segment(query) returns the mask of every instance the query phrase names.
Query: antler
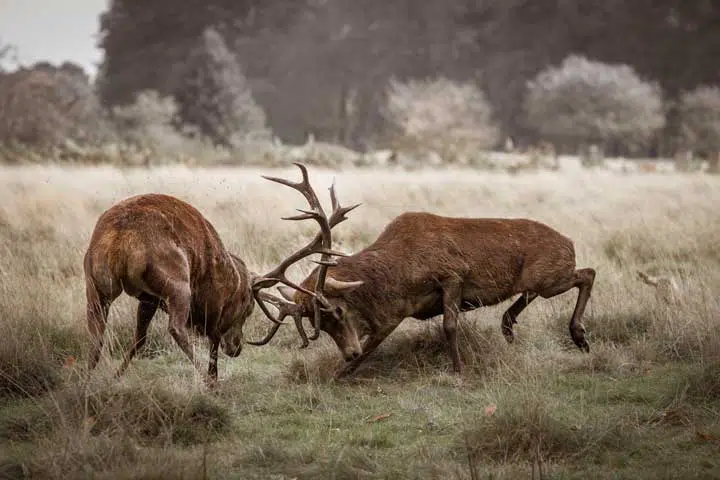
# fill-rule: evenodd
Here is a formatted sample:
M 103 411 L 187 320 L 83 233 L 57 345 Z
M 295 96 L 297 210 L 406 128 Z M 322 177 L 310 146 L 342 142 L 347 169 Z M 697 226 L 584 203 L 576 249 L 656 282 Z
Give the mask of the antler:
M 346 215 L 361 204 L 343 207 L 339 204 L 333 185 L 329 188 L 333 211 L 328 219 L 310 183 L 306 167 L 299 163 L 293 163 L 301 170 L 302 178 L 301 182 L 292 182 L 282 178 L 262 176 L 268 180 L 288 186 L 300 192 L 306 199 L 310 206 L 309 210 L 298 209 L 300 215 L 289 217 L 283 217 L 284 220 L 296 221 L 310 219 L 315 220 L 320 227 L 320 232 L 314 237 L 312 241 L 283 261 L 272 271 L 255 279 L 252 287 L 254 297 L 265 314 L 270 319 L 277 324 L 269 335 L 268 341 L 277 330 L 282 322 L 272 316 L 259 293 L 261 289 L 272 287 L 278 283 L 282 283 L 290 287 L 312 296 L 315 304 L 314 331 L 310 339 L 314 340 L 318 338 L 320 333 L 319 325 L 322 311 L 327 310 L 331 306 L 322 294 L 327 274 L 328 267 L 337 265 L 332 256 L 345 256 L 344 253 L 332 250 L 332 242 L 331 229 L 347 219 Z M 289 280 L 286 275 L 286 271 L 291 265 L 312 254 L 321 254 L 321 260 L 314 262 L 320 265 L 314 292 L 307 289 Z M 301 322 L 296 321 L 300 334 L 304 337 L 304 332 Z
M 302 306 L 291 302 L 286 301 L 276 296 L 266 292 L 259 292 L 259 296 L 262 301 L 270 303 L 278 309 L 278 316 L 279 322 L 275 324 L 268 334 L 262 340 L 256 341 L 248 341 L 249 344 L 259 346 L 265 345 L 272 339 L 283 323 L 281 322 L 288 316 L 292 316 L 302 340 L 302 344 L 301 348 L 306 348 L 309 344 L 307 335 L 302 324 Z

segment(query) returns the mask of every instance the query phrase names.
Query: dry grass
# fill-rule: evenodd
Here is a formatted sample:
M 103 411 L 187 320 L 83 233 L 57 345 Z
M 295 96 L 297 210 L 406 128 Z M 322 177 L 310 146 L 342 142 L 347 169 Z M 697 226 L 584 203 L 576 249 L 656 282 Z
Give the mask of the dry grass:
M 131 341 L 135 303 L 124 297 L 113 305 L 109 327 L 111 340 L 103 364 L 90 378 L 83 370 L 86 346 L 81 259 L 96 217 L 113 203 L 132 194 L 154 191 L 175 194 L 194 204 L 214 223 L 228 247 L 257 271 L 264 271 L 315 233 L 312 226 L 278 220 L 303 203 L 297 194 L 260 179 L 261 170 L 196 170 L 180 167 L 134 170 L 103 168 L 66 169 L 46 167 L 0 168 L 0 468 L 0 477 L 17 478 L 27 475 L 47 478 L 520 478 L 533 474 L 556 478 L 708 478 L 720 474 L 716 440 L 720 434 L 720 301 L 716 295 L 720 285 L 720 178 L 697 175 L 618 175 L 607 172 L 537 172 L 514 176 L 451 170 L 441 172 L 311 171 L 319 191 L 335 177 L 341 201 L 364 203 L 335 233 L 340 249 L 354 252 L 368 244 L 391 218 L 406 210 L 427 210 L 457 216 L 531 217 L 549 223 L 575 240 L 579 267 L 592 266 L 599 272 L 586 319 L 592 353 L 584 356 L 571 343 L 566 326 L 576 298 L 571 292 L 550 300 L 538 299 L 520 315 L 515 344 L 507 345 L 500 332 L 500 318 L 507 304 L 466 313 L 461 330 L 461 354 L 468 368 L 462 376 L 453 375 L 439 321 L 406 320 L 351 379 L 336 382 L 331 377 L 342 360 L 326 335 L 303 351 L 293 327 L 284 327 L 268 347 L 247 349 L 237 360 L 221 360 L 219 389 L 210 394 L 166 332 L 166 317 L 160 313 L 152 325 L 148 347 L 121 381 L 111 376 L 122 350 Z M 636 270 L 672 277 L 679 287 L 676 304 L 658 303 L 653 288 L 638 280 Z M 257 339 L 270 325 L 256 312 L 246 326 L 246 335 Z M 294 273 L 298 278 L 310 268 L 305 262 Z M 297 172 L 286 170 L 274 174 L 294 176 Z

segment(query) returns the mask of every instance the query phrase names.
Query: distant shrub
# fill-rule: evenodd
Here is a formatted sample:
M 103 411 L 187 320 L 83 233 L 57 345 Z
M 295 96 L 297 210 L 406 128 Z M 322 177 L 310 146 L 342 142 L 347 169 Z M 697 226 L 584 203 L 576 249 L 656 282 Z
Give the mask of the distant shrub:
M 261 108 L 255 101 L 247 80 L 236 57 L 228 48 L 220 34 L 212 28 L 207 28 L 203 34 L 197 47 L 191 52 L 174 95 L 179 105 L 179 116 L 183 122 L 196 128 L 198 132 L 218 145 L 230 147 L 241 145 L 246 141 L 261 138 L 269 138 L 265 114 Z
M 661 91 L 657 85 L 640 79 L 631 67 L 624 65 L 612 65 L 590 61 L 584 57 L 572 55 L 566 58 L 559 67 L 551 67 L 541 72 L 528 85 L 528 92 L 525 104 L 528 124 L 543 136 L 561 142 L 569 143 L 576 147 L 583 143 L 621 146 L 630 151 L 635 151 L 647 145 L 653 136 L 665 123 Z
M 683 143 L 694 150 L 709 154 L 720 151 L 720 86 L 702 86 L 681 95 L 679 104 L 680 132 Z
M 436 79 L 400 81 L 396 79 L 392 79 L 387 90 L 387 104 L 384 110 L 384 115 L 396 132 L 395 141 L 403 146 L 411 146 L 438 151 L 443 157 L 455 157 L 463 154 L 470 150 L 485 149 L 493 145 L 497 137 L 497 131 L 492 123 L 490 107 L 482 91 L 473 83 L 460 83 L 441 77 Z
M 112 111 L 116 129 L 121 140 L 135 146 L 146 148 L 164 150 L 180 147 L 186 140 L 173 126 L 178 110 L 176 103 L 171 97 L 161 97 L 156 91 L 146 90 L 138 93 L 133 104 L 114 107 Z
M 46 147 L 63 144 L 68 139 L 85 143 L 97 143 L 103 141 L 109 133 L 108 126 L 88 78 L 80 67 L 69 63 L 56 67 L 46 63 L 40 63 L 28 68 L 22 68 L 11 73 L 0 74 L 0 143 L 11 144 L 20 144 L 38 147 Z

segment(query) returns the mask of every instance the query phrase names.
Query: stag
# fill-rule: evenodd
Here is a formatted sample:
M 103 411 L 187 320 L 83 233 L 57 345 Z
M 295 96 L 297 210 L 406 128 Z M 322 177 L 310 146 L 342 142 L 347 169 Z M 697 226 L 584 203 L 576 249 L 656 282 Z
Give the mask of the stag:
M 444 331 L 455 371 L 459 373 L 463 367 L 458 348 L 457 325 L 459 313 L 499 303 L 519 294 L 517 299 L 502 315 L 501 330 L 508 342 L 515 340 L 513 326 L 521 312 L 537 297 L 550 298 L 577 287 L 577 302 L 569 324 L 571 338 L 581 350 L 589 352 L 582 317 L 594 283 L 595 271 L 590 268 L 576 269 L 573 241 L 545 224 L 526 219 L 480 218 L 454 218 L 419 212 L 407 212 L 392 220 L 373 243 L 356 254 L 325 262 L 314 269 L 298 286 L 286 281 L 279 289 L 284 300 L 278 303 L 281 316 L 292 315 L 297 323 L 306 317 L 313 319 L 316 339 L 321 329 L 330 335 L 343 355 L 346 363 L 336 376 L 342 376 L 355 370 L 405 318 L 428 319 L 442 314 Z M 329 232 L 335 213 L 328 221 L 320 214 L 312 214 Z M 259 343 L 267 343 L 278 330 L 278 324 Z M 324 248 L 331 248 L 329 233 L 324 240 Z M 260 280 L 255 287 L 269 286 Z M 282 267 L 273 276 L 284 274 Z M 361 346 L 359 338 L 366 335 Z
M 146 194 L 129 198 L 113 206 L 101 215 L 95 227 L 84 259 L 87 305 L 87 321 L 92 343 L 88 365 L 91 371 L 99 362 L 110 304 L 123 292 L 139 300 L 134 341 L 116 374 L 122 376 L 135 354 L 145 345 L 149 325 L 158 308 L 169 314 L 169 333 L 196 368 L 200 369 L 187 332 L 192 329 L 209 339 L 210 357 L 206 380 L 211 385 L 217 381 L 218 348 L 231 357 L 237 357 L 241 352 L 243 340 L 242 326 L 254 307 L 250 275 L 243 260 L 227 251 L 212 224 L 194 207 L 174 197 L 158 194 Z

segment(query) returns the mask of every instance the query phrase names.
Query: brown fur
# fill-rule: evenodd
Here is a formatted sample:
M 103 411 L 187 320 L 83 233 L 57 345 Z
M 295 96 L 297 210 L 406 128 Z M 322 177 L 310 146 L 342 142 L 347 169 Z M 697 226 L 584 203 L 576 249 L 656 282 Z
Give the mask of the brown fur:
M 344 322 L 334 322 L 324 315 L 321 328 L 331 335 L 342 352 L 353 351 L 361 334 L 368 334 L 359 357 L 345 356 L 348 363 L 340 374 L 351 372 L 370 353 L 407 317 L 426 319 L 443 314 L 445 330 L 455 370 L 461 371 L 456 332 L 458 313 L 504 301 L 515 295 L 522 294 L 503 316 L 502 329 L 508 341 L 513 341 L 513 326 L 519 313 L 538 296 L 549 298 L 577 287 L 579 291 L 578 301 L 570 323 L 570 332 L 573 340 L 581 349 L 588 350 L 581 318 L 592 288 L 595 272 L 592 268 L 576 270 L 574 246 L 571 240 L 544 224 L 526 219 L 477 219 L 444 217 L 428 213 L 403 213 L 391 222 L 373 243 L 357 254 L 339 259 L 337 266 L 329 268 L 328 277 L 346 281 L 363 281 L 362 286 L 337 292 L 325 292 L 327 298 L 344 311 Z M 292 300 L 303 305 L 305 315 L 313 317 L 313 303 L 310 296 L 297 290 Z M 316 269 L 300 284 L 311 291 L 315 283 Z
M 139 300 L 135 340 L 118 372 L 121 376 L 132 358 L 144 344 L 149 325 L 158 307 L 169 313 L 169 331 L 177 343 L 199 369 L 186 329 L 192 328 L 210 340 L 209 382 L 217 380 L 217 359 L 219 346 L 229 355 L 238 356 L 242 345 L 242 326 L 254 307 L 248 270 L 242 260 L 226 251 L 214 227 L 194 207 L 174 197 L 158 194 L 146 194 L 132 197 L 118 203 L 101 215 L 95 227 L 84 260 L 87 302 L 87 320 L 92 342 L 88 368 L 93 369 L 99 360 L 109 306 L 123 291 Z

